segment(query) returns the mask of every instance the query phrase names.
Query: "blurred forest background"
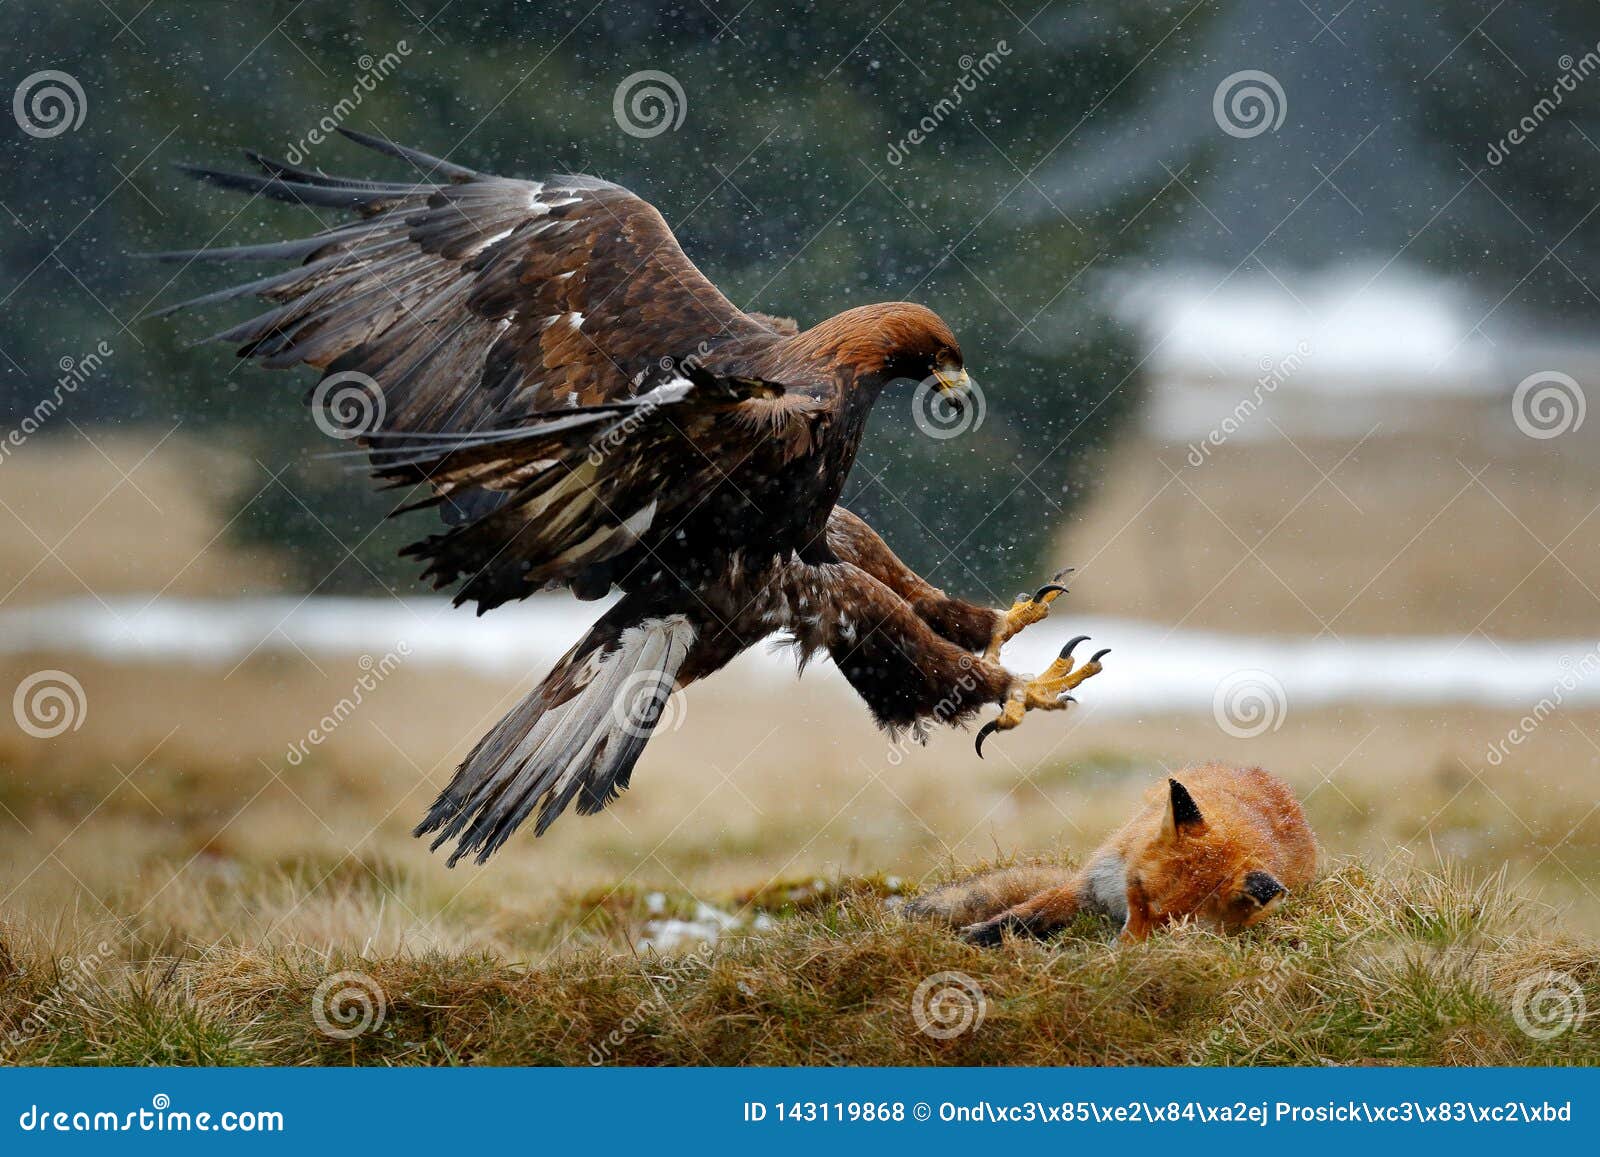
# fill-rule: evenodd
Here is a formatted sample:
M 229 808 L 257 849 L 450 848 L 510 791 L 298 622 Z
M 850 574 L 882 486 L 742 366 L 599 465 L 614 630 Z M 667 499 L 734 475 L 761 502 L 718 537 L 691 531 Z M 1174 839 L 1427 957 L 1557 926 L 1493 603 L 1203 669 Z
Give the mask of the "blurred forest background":
M 215 286 L 217 272 L 132 261 L 138 251 L 294 236 L 322 226 L 303 209 L 238 198 L 188 183 L 171 162 L 237 163 L 240 148 L 302 153 L 327 171 L 405 175 L 339 138 L 306 147 L 307 134 L 390 52 L 399 65 L 364 91 L 344 123 L 496 173 L 585 170 L 622 182 L 658 204 L 692 256 L 737 303 L 811 323 L 851 304 L 914 297 L 952 321 L 989 402 L 983 428 L 954 444 L 920 437 L 902 400 L 881 406 L 849 496 L 911 561 L 958 591 L 1010 590 L 1032 575 L 1062 519 L 1087 491 L 1108 441 L 1133 410 L 1142 381 L 1138 346 L 1108 318 L 1107 271 L 1178 269 L 1192 262 L 1281 270 L 1395 255 L 1470 277 L 1482 299 L 1569 320 L 1595 303 L 1577 271 L 1594 266 L 1599 84 L 1578 87 L 1544 130 L 1408 244 L 1538 85 L 1524 70 L 1593 44 L 1600 21 L 1583 0 L 1538 5 L 1538 19 L 1519 18 L 1520 5 L 1388 3 L 1381 18 L 1292 0 L 1243 3 L 1079 0 L 1025 12 L 1000 4 L 602 2 L 210 3 L 72 0 L 0 6 L 6 77 L 59 68 L 89 94 L 83 126 L 47 141 L 7 132 L 0 156 L 0 424 L 15 426 L 70 359 L 109 341 L 115 356 L 63 409 L 73 423 L 143 423 L 244 452 L 253 468 L 217 481 L 213 501 L 236 541 L 286 545 L 275 582 L 327 590 L 415 589 L 393 552 L 421 523 L 379 526 L 385 501 L 318 454 L 333 447 L 292 403 L 311 381 L 235 365 L 226 347 L 190 345 L 241 313 L 152 320 L 152 310 Z M 1286 131 L 1246 140 L 1217 132 L 1211 93 L 1234 56 L 1264 60 L 1291 96 Z M 686 95 L 682 125 L 646 139 L 623 132 L 612 113 L 618 83 L 641 69 L 669 72 Z M 1533 233 L 1564 240 L 1560 256 L 1522 277 Z M 1300 199 L 1334 197 L 1315 174 L 1331 174 L 1348 211 L 1294 213 Z M 938 108 L 989 53 L 1000 62 L 950 109 Z M 906 135 L 931 115 L 937 126 L 908 148 Z M 1263 240 L 1258 222 L 1284 220 Z
M 1133 365 L 1130 352 L 1073 293 L 1043 322 L 1063 268 L 1085 264 L 1106 243 L 1139 244 L 1064 214 L 1031 220 L 1020 208 L 1038 194 L 1026 184 L 992 213 L 1066 107 L 1087 107 L 1133 65 L 1163 7 L 1102 4 L 1076 12 L 1041 45 L 999 7 L 929 8 L 885 38 L 862 38 L 882 14 L 868 5 L 772 6 L 735 17 L 694 3 L 564 4 L 531 3 L 157 4 L 118 37 L 115 15 L 93 1 L 11 5 L 1 9 L 8 75 L 51 66 L 72 73 L 94 96 L 84 130 L 47 143 L 7 134 L 0 195 L 11 216 L 0 255 L 9 276 L 0 343 L 8 352 L 0 420 L 13 422 L 30 408 L 57 362 L 109 339 L 118 352 L 109 373 L 71 401 L 75 422 L 183 422 L 185 434 L 240 445 L 267 470 L 290 464 L 289 489 L 270 487 L 232 527 L 242 538 L 285 545 L 299 582 L 347 590 L 412 580 L 392 556 L 420 523 L 370 530 L 388 507 L 359 480 L 315 456 L 331 446 L 292 403 L 311 382 L 234 367 L 227 347 L 188 348 L 195 338 L 225 327 L 218 316 L 150 321 L 151 310 L 221 283 L 128 259 L 130 252 L 296 235 L 321 227 L 304 209 L 242 200 L 194 185 L 169 168 L 178 159 L 238 166 L 241 147 L 283 155 L 353 90 L 369 61 L 406 46 L 398 68 L 363 97 L 346 124 L 489 171 L 521 176 L 581 170 L 622 182 L 659 206 L 691 256 L 738 304 L 812 323 L 852 305 L 914 296 L 949 317 L 993 399 L 978 454 L 921 438 L 909 420 L 909 397 L 882 408 L 856 481 L 859 500 L 911 554 L 973 584 L 922 529 L 956 542 L 1016 480 L 1010 462 L 1032 463 L 1063 438 L 1090 449 L 1103 441 L 1132 395 L 1112 396 Z M 1006 70 L 896 169 L 886 152 L 959 79 L 963 55 L 990 53 L 1001 40 L 1030 67 Z M 646 139 L 624 133 L 613 116 L 613 90 L 637 70 L 665 70 L 681 83 L 688 107 L 680 128 Z M 992 579 L 1041 546 L 1045 528 L 1021 493 L 976 532 L 962 558 Z M 337 137 L 306 149 L 307 163 L 335 172 L 407 174 Z M 1043 481 L 1063 506 L 1088 475 L 1075 469 Z M 240 505 L 262 482 L 255 471 L 222 501 Z M 319 523 L 360 550 L 356 565 Z M 1148 189 L 1118 193 L 1130 213 Z M 83 37 L 84 22 L 103 25 L 110 36 Z

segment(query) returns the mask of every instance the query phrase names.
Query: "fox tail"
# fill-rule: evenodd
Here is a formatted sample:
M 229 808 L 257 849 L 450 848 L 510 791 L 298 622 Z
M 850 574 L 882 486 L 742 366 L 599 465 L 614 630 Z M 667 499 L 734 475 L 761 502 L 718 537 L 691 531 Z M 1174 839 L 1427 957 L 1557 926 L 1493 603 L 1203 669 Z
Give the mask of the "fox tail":
M 1033 896 L 1067 885 L 1076 876 L 1072 869 L 1053 865 L 1037 864 L 992 870 L 944 885 L 908 901 L 903 910 L 908 916 L 935 920 L 955 929 L 988 920 Z

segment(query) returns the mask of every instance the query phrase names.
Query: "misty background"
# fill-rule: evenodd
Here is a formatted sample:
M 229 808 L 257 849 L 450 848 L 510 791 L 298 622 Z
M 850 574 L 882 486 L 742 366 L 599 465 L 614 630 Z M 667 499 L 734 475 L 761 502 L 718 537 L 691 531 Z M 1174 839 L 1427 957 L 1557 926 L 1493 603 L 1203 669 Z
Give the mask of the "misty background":
M 1060 526 L 1103 474 L 1105 452 L 1150 396 L 1152 379 L 1233 373 L 1292 348 L 1329 283 L 1373 305 L 1347 333 L 1316 343 L 1310 366 L 1346 357 L 1342 376 L 1384 377 L 1386 362 L 1508 390 L 1521 376 L 1529 335 L 1587 345 L 1600 161 L 1600 84 L 1581 81 L 1527 139 L 1491 166 L 1489 153 L 1600 37 L 1592 4 L 1067 3 L 1026 11 L 990 4 L 323 4 L 71 3 L 0 8 L 7 78 L 58 69 L 78 80 L 87 101 L 80 126 L 47 139 L 8 131 L 0 171 L 0 421 L 14 427 L 61 376 L 60 365 L 108 343 L 115 354 L 63 407 L 55 425 L 148 425 L 243 453 L 247 468 L 209 495 L 239 541 L 279 546 L 280 582 L 323 590 L 409 589 L 394 549 L 427 528 L 425 518 L 380 525 L 384 500 L 321 454 L 333 448 L 296 405 L 311 379 L 236 365 L 228 347 L 191 344 L 246 314 L 240 304 L 167 320 L 152 311 L 225 283 L 226 271 L 141 263 L 136 252 L 300 235 L 331 223 L 332 214 L 237 197 L 184 180 L 173 161 L 236 165 L 246 147 L 340 173 L 406 175 L 339 137 L 306 143 L 324 117 L 508 176 L 584 170 L 621 182 L 660 206 L 690 254 L 738 304 L 811 323 L 866 300 L 917 298 L 951 320 L 986 396 L 985 424 L 955 443 L 928 439 L 907 418 L 909 394 L 882 403 L 848 496 L 914 564 L 969 595 L 1030 582 Z M 643 69 L 669 73 L 684 93 L 680 123 L 649 138 L 628 134 L 612 115 L 620 83 Z M 1214 111 L 1220 84 L 1248 64 L 1278 85 L 1266 131 L 1225 132 Z M 1155 400 L 1156 420 L 1182 403 Z

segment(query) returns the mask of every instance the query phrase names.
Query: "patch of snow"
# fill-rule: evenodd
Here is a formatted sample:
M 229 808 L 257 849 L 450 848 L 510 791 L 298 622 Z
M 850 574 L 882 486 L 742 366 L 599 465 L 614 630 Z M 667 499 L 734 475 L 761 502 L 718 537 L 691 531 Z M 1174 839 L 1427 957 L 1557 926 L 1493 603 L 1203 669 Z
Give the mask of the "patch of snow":
M 1115 314 L 1141 331 L 1151 349 L 1151 367 L 1159 375 L 1237 376 L 1253 381 L 1263 370 L 1301 352 L 1305 368 L 1284 390 L 1315 389 L 1352 395 L 1390 395 L 1397 387 L 1427 393 L 1503 393 L 1510 388 L 1495 375 L 1494 345 L 1475 326 L 1481 311 L 1474 311 L 1458 284 L 1396 267 L 1383 269 L 1348 268 L 1319 273 L 1285 273 L 1283 282 L 1275 276 L 1206 269 L 1107 278 L 1107 298 Z
M 1134 620 L 1059 614 L 1008 643 L 1003 661 L 1014 671 L 1041 671 L 1072 634 L 1092 636 L 1078 651 L 1080 660 L 1102 645 L 1114 648 L 1103 673 L 1085 686 L 1074 709 L 1092 715 L 1148 716 L 1165 712 L 1211 712 L 1219 692 L 1243 673 L 1264 672 L 1280 687 L 1289 708 L 1333 704 L 1474 705 L 1527 710 L 1559 686 L 1564 706 L 1600 704 L 1600 678 L 1586 675 L 1600 666 L 1600 638 L 1501 640 L 1476 636 L 1270 637 L 1176 629 Z M 252 656 L 272 652 L 318 659 L 383 655 L 406 643 L 405 669 L 453 668 L 529 681 L 541 676 L 609 606 L 559 596 L 531 598 L 479 619 L 444 599 L 273 598 L 230 600 L 88 598 L 0 611 L 0 654 L 82 655 L 109 662 L 183 662 L 226 671 Z M 792 689 L 793 661 L 754 647 L 737 661 L 737 681 Z M 808 669 L 807 684 L 849 694 L 838 672 L 824 656 Z M 730 686 L 729 673 L 711 680 Z
M 638 942 L 638 949 L 653 948 L 662 953 L 688 945 L 701 944 L 716 944 L 723 932 L 742 926 L 742 922 L 735 917 L 702 902 L 697 902 L 695 916 L 690 920 L 671 918 L 647 921 L 643 936 Z
M 716 925 L 673 918 L 648 922 L 644 934 L 637 943 L 638 949 L 653 948 L 660 952 L 670 952 L 686 945 L 708 943 L 715 944 L 720 933 Z

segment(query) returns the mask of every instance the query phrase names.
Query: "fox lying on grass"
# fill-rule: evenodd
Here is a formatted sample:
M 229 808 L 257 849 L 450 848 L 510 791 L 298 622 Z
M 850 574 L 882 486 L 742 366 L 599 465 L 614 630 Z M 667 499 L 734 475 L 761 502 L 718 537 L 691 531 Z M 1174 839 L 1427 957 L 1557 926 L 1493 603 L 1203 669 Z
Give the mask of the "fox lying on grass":
M 1149 792 L 1142 810 L 1092 854 L 1083 870 L 1032 866 L 996 870 L 941 887 L 907 904 L 906 913 L 946 921 L 972 944 L 997 945 L 1006 930 L 1042 938 L 1065 927 L 1083 911 L 1108 916 L 1122 923 L 1121 940 L 1136 942 L 1167 922 L 1190 917 L 1222 932 L 1250 926 L 1280 905 L 1288 890 L 1309 884 L 1315 873 L 1318 844 L 1290 787 L 1264 770 L 1211 763 L 1188 768 Z

